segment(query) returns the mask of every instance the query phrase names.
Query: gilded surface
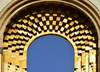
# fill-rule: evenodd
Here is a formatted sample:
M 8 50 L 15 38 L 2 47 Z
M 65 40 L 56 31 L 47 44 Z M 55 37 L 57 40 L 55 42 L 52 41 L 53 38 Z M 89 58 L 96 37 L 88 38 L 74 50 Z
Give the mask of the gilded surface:
M 5 46 L 3 49 L 3 71 L 6 72 L 27 72 L 27 52 L 28 48 L 31 43 L 32 42 L 37 38 L 41 36 L 42 36 L 50 34 L 58 35 L 64 38 L 69 41 L 72 45 L 74 49 L 74 72 L 96 72 L 97 65 L 96 60 L 97 46 L 95 37 L 93 36 L 94 32 L 89 28 L 92 23 L 89 21 L 84 17 L 81 18 L 80 15 L 74 15 L 74 13 L 70 13 L 67 9 L 64 13 L 60 8 L 55 12 L 52 11 L 56 11 L 52 9 L 54 8 L 48 8 L 51 10 L 46 11 L 42 8 L 41 7 L 40 12 L 36 11 L 32 11 L 31 13 L 22 15 L 20 18 L 16 16 L 14 20 L 13 18 L 10 23 L 10 24 L 7 25 L 7 29 L 5 30 L 4 37 L 4 42 Z

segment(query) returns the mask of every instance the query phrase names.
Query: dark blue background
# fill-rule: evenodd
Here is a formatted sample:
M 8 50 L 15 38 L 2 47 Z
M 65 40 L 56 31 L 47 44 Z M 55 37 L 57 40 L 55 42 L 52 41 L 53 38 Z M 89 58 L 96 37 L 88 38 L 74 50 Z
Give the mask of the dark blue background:
M 73 48 L 69 42 L 65 39 L 59 36 L 53 35 L 46 35 L 48 36 L 43 36 L 39 38 L 34 41 L 33 42 L 30 46 L 28 50 L 28 54 L 27 58 L 28 56 L 28 62 L 27 60 L 28 66 L 28 72 L 74 72 L 74 52 Z

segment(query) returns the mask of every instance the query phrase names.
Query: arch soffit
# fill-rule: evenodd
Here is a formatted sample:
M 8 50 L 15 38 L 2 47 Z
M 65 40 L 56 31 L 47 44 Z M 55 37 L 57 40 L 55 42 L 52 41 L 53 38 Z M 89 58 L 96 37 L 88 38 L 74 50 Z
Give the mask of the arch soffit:
M 73 6 L 84 12 L 91 20 L 93 23 L 97 31 L 98 37 L 98 48 L 100 48 L 100 33 L 99 35 L 100 31 L 100 12 L 92 3 L 87 0 L 83 1 L 73 0 L 69 1 L 71 0 L 66 1 L 64 0 L 56 0 L 55 1 L 65 3 Z M 0 16 L 0 24 L 1 22 L 0 27 L 0 32 L 1 40 L 3 38 L 3 34 L 6 26 L 9 21 L 10 17 L 11 19 L 13 15 L 14 17 L 15 12 L 16 14 L 17 12 L 25 7 L 30 5 L 33 4 L 41 2 L 45 1 L 44 2 L 48 0 L 40 0 L 39 1 L 37 0 L 31 1 L 33 0 L 26 1 L 28 0 L 21 0 L 23 1 L 18 0 L 14 0 L 12 1 L 1 11 Z M 49 1 L 53 1 L 55 0 L 49 0 Z

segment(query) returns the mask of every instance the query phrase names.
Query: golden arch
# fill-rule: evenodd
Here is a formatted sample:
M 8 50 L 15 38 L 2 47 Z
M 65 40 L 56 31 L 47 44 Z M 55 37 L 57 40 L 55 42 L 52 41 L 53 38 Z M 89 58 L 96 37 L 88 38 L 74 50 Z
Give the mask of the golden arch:
M 1 28 L 1 33 L 5 34 L 4 35 L 3 38 L 3 42 L 5 45 L 3 48 L 3 66 L 2 71 L 5 72 L 10 72 L 15 71 L 26 72 L 27 70 L 27 63 L 26 65 L 27 57 L 27 49 L 29 45 L 32 41 L 40 36 L 51 34 L 59 35 L 65 38 L 70 41 L 71 44 L 73 45 L 75 54 L 75 67 L 74 65 L 75 72 L 77 71 L 80 72 L 84 71 L 95 72 L 100 71 L 96 68 L 98 68 L 98 63 L 96 63 L 98 58 L 97 56 L 98 54 L 99 42 L 99 34 L 100 30 L 98 26 L 100 26 L 99 22 L 100 22 L 99 18 L 100 16 L 98 13 L 98 11 L 94 9 L 88 1 L 83 1 L 83 3 L 80 1 L 61 1 L 56 0 L 54 1 L 50 0 L 50 1 L 41 0 L 39 1 L 13 1 L 8 7 L 8 10 L 13 4 L 17 4 L 11 8 L 6 14 L 2 14 L 1 24 L 2 30 Z M 45 8 L 47 5 L 47 8 L 45 9 L 49 8 L 49 10 L 47 10 L 43 9 L 43 3 Z M 71 13 L 73 9 L 75 11 L 74 15 L 72 12 L 70 15 L 70 11 Z M 27 12 L 26 14 L 21 13 L 24 11 L 28 11 Z M 95 10 L 95 14 L 93 11 L 89 10 L 92 9 Z M 88 27 L 92 27 L 94 26 L 96 27 L 92 29 Z M 34 9 L 40 8 L 39 11 Z M 89 6 L 86 6 L 85 4 L 86 2 Z M 31 13 L 27 10 L 30 9 Z M 58 4 L 54 4 L 55 1 Z M 7 9 L 6 9 L 2 12 L 5 12 Z M 57 8 L 58 8 L 58 10 L 54 10 Z M 90 9 L 89 8 L 90 5 L 91 6 Z M 62 6 L 63 8 L 59 7 Z M 53 8 L 54 6 L 55 8 L 55 9 Z M 64 11 L 61 10 L 64 9 Z M 81 8 L 80 6 L 81 4 Z M 80 16 L 81 14 L 81 18 Z M 6 18 L 7 16 L 7 20 Z M 13 71 L 12 69 L 13 67 Z

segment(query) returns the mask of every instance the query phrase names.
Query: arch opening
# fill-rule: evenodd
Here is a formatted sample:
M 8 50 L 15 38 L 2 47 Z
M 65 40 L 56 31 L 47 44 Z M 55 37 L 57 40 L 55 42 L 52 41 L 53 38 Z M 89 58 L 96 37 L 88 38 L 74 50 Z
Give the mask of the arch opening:
M 48 2 L 44 3 L 45 2 L 37 4 L 39 3 L 33 5 L 27 6 L 11 17 L 10 21 L 11 22 L 7 23 L 6 29 L 4 33 L 4 37 L 3 41 L 5 45 L 5 46 L 3 49 L 4 60 L 3 62 L 5 66 L 4 67 L 4 72 L 7 71 L 12 71 L 12 67 L 14 68 L 13 71 L 23 71 L 27 72 L 27 68 L 26 59 L 27 61 L 26 55 L 27 49 L 31 42 L 32 41 L 42 35 L 46 35 L 51 34 L 63 36 L 65 38 L 70 41 L 71 44 L 73 45 L 75 53 L 75 59 L 74 57 L 75 63 L 74 70 L 75 72 L 78 71 L 98 71 L 95 69 L 99 68 L 97 66 L 96 60 L 97 50 L 97 44 L 98 42 L 96 28 L 95 30 L 94 25 L 90 18 L 83 12 L 82 12 L 76 8 L 72 7 L 72 6 L 57 2 L 56 5 L 54 2 L 50 3 Z M 13 59 L 17 59 L 17 62 L 13 60 Z M 10 52 L 11 54 L 8 53 Z M 73 12 L 74 10 L 74 14 Z
M 27 58 L 28 59 L 27 62 L 27 71 L 30 72 L 41 72 L 39 71 L 44 72 L 73 72 L 74 70 L 74 50 L 71 44 L 65 39 L 59 36 L 53 35 L 45 35 L 47 36 L 43 36 L 39 38 L 38 38 L 34 41 L 32 42 L 28 49 Z

